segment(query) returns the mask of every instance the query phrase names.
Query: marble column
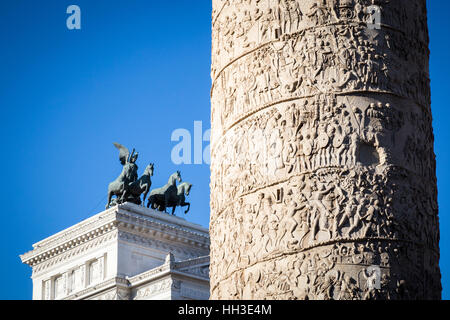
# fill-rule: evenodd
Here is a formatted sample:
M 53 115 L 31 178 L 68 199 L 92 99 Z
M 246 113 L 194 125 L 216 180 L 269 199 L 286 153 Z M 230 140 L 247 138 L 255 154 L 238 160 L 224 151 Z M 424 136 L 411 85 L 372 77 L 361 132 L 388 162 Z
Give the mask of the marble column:
M 212 29 L 212 47 L 211 224 L 211 298 L 217 299 L 441 299 L 441 288 L 439 262 L 439 230 L 436 175 L 430 97 L 428 34 L 425 0 L 213 0 Z

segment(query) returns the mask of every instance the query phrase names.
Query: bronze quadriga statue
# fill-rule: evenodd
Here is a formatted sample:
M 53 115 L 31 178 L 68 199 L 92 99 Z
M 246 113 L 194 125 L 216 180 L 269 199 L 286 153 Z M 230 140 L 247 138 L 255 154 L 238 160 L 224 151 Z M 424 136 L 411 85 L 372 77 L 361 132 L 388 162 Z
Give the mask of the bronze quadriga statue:
M 168 207 L 172 207 L 172 215 L 174 215 L 176 207 L 180 207 L 189 206 L 185 213 L 189 212 L 190 203 L 186 202 L 186 196 L 189 195 L 192 185 L 188 183 L 182 183 L 181 174 L 179 171 L 170 176 L 168 184 L 163 187 L 149 192 L 152 184 L 151 178 L 154 172 L 154 164 L 149 164 L 146 168 L 142 176 L 138 179 L 138 167 L 136 163 L 138 156 L 134 149 L 130 154 L 128 149 L 119 143 L 114 143 L 115 147 L 119 150 L 119 160 L 123 167 L 121 174 L 116 180 L 109 184 L 108 191 L 108 200 L 106 209 L 116 205 L 128 202 L 134 203 L 138 205 L 144 205 L 148 194 L 150 193 L 147 207 L 151 207 L 165 212 Z M 181 183 L 177 186 L 177 181 Z

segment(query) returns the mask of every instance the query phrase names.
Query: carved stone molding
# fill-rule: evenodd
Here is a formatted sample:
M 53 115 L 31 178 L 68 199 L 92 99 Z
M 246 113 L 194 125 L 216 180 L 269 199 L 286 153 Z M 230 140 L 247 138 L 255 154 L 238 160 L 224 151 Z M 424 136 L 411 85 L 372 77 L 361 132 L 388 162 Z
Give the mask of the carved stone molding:
M 116 237 L 119 231 L 119 235 L 132 234 L 159 243 L 182 243 L 194 250 L 198 248 L 199 253 L 209 249 L 209 237 L 207 231 L 199 226 L 180 219 L 167 216 L 149 209 L 143 208 L 133 204 L 127 203 L 107 210 L 72 227 L 35 244 L 33 250 L 20 256 L 23 262 L 33 267 L 37 266 L 36 271 L 41 270 L 46 267 L 73 257 Z M 126 239 L 132 239 L 131 235 Z

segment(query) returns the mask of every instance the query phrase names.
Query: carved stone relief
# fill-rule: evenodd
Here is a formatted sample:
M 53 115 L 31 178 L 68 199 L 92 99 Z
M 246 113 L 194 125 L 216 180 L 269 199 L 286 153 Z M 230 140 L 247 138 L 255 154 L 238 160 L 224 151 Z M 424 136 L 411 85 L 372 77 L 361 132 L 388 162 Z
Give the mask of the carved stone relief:
M 211 298 L 220 299 L 439 299 L 441 295 L 439 263 L 439 224 L 428 67 L 429 52 L 425 0 L 376 1 L 350 0 L 247 0 L 217 1 L 213 3 L 213 20 L 211 174 Z M 368 28 L 367 5 L 377 5 L 381 12 L 380 29 Z

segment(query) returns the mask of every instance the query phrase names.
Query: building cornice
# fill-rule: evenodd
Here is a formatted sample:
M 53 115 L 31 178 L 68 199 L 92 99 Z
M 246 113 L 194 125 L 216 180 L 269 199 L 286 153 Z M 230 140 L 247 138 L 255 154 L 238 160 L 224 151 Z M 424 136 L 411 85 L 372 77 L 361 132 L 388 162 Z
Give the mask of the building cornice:
M 198 225 L 190 223 L 180 218 L 161 213 L 131 204 L 126 205 L 132 205 L 131 210 L 119 208 L 117 217 L 118 225 L 120 230 L 141 235 L 149 234 L 154 239 L 172 242 L 184 243 L 194 248 L 205 249 L 209 249 L 209 235 L 208 230 Z
M 200 257 L 188 260 L 177 262 L 174 263 L 174 268 L 179 270 L 183 270 L 187 268 L 194 267 L 205 266 L 210 264 L 210 256 L 202 256 L 204 257 Z
M 41 261 L 37 260 L 40 258 L 35 259 L 34 265 L 32 265 L 33 269 L 33 276 L 37 275 L 42 272 L 55 265 L 59 265 L 74 258 L 87 252 L 91 249 L 95 248 L 99 248 L 113 240 L 118 239 L 118 231 L 112 231 L 101 236 L 91 240 L 69 249 L 56 255 L 47 258 L 43 257 Z
M 195 249 L 209 249 L 209 237 L 208 230 L 196 224 L 190 223 L 181 218 L 175 217 L 129 203 L 127 203 L 112 208 L 96 215 L 54 235 L 33 245 L 34 249 L 20 256 L 22 262 L 34 267 L 38 264 L 51 260 L 57 256 L 62 255 L 68 251 L 77 252 L 76 247 L 83 247 L 86 243 L 90 242 L 89 248 L 102 244 L 105 241 L 92 241 L 95 239 L 102 237 L 106 234 L 116 230 L 129 233 L 134 233 L 140 236 L 145 236 L 157 240 L 172 241 L 175 243 L 183 243 L 188 245 Z

